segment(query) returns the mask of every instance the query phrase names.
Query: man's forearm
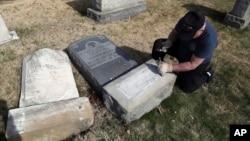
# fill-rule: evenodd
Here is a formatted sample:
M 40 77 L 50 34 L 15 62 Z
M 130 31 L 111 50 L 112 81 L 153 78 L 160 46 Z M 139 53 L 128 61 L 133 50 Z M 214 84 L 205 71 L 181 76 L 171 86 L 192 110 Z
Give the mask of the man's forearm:
M 175 31 L 173 30 L 172 30 L 169 35 L 168 38 L 168 40 L 172 41 L 170 42 L 175 42 L 177 39 L 177 35 Z
M 205 59 L 206 58 L 201 58 L 197 57 L 194 55 L 192 55 L 191 60 L 187 62 L 179 63 L 181 64 L 173 64 L 173 67 L 172 68 L 173 72 L 180 72 L 193 70 L 197 68 Z
M 194 69 L 197 68 L 193 65 L 192 64 L 191 62 L 186 62 L 178 64 L 173 64 L 173 70 L 172 68 L 173 72 L 180 72 L 189 71 Z

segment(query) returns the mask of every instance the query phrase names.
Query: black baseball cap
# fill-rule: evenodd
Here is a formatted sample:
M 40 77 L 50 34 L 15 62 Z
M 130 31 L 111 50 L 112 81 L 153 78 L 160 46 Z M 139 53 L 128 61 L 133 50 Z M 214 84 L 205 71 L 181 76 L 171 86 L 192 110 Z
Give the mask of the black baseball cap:
M 180 39 L 187 41 L 191 40 L 194 36 L 197 31 L 203 26 L 205 21 L 205 17 L 201 12 L 195 11 L 190 11 L 184 15 L 178 22 L 175 27 L 175 31 L 176 31 Z

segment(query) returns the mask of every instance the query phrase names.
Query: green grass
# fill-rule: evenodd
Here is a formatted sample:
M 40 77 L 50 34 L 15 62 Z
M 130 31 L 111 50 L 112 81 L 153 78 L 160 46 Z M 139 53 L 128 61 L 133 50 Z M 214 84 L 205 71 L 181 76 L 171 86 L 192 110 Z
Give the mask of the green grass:
M 91 134 L 99 141 L 153 141 L 229 141 L 229 124 L 250 124 L 250 63 L 250 26 L 243 30 L 238 30 L 223 24 L 223 14 L 230 11 L 234 5 L 234 0 L 213 0 L 208 2 L 200 0 L 180 0 L 176 1 L 164 0 L 146 0 L 148 4 L 148 11 L 138 16 L 133 17 L 129 20 L 118 21 L 109 24 L 101 25 L 95 23 L 85 17 L 87 5 L 80 3 L 80 1 L 64 3 L 76 10 L 74 17 L 68 17 L 71 22 L 65 29 L 55 30 L 55 35 L 62 30 L 63 35 L 70 33 L 68 38 L 62 35 L 61 40 L 54 38 L 49 41 L 45 40 L 46 35 L 50 35 L 43 29 L 54 30 L 50 29 L 50 25 L 58 25 L 63 28 L 63 20 L 58 23 L 41 23 L 26 27 L 12 26 L 16 31 L 21 40 L 13 41 L 0 49 L 0 105 L 0 140 L 5 140 L 4 135 L 4 126 L 7 116 L 7 110 L 18 107 L 18 99 L 20 92 L 21 63 L 23 58 L 28 55 L 41 48 L 47 47 L 64 48 L 75 39 L 80 39 L 79 35 L 84 37 L 94 34 L 106 34 L 114 39 L 113 41 L 119 45 L 121 45 L 121 49 L 138 62 L 142 63 L 146 61 L 150 58 L 150 51 L 154 40 L 159 37 L 167 36 L 168 32 L 172 27 L 179 17 L 184 11 L 193 9 L 205 11 L 208 20 L 214 25 L 218 32 L 219 36 L 219 45 L 215 52 L 211 65 L 215 68 L 215 72 L 213 82 L 208 88 L 202 88 L 191 94 L 185 94 L 175 86 L 172 95 L 162 102 L 161 105 L 163 111 L 162 115 L 156 108 L 146 114 L 141 118 L 127 125 L 122 124 L 122 122 L 115 118 L 108 118 L 98 126 L 90 129 L 66 140 L 81 141 L 86 136 Z M 72 65 L 77 87 L 80 95 L 81 96 L 91 95 L 93 90 L 88 84 L 77 70 Z M 71 24 L 78 28 L 79 32 L 75 33 L 71 32 Z M 5 12 L 9 10 L 15 11 L 10 7 L 1 11 Z M 60 35 L 52 37 L 60 37 Z M 146 31 L 148 29 L 153 31 Z
M 6 50 L 1 50 L 0 53 L 0 63 L 3 63 L 12 61 L 16 59 L 17 58 L 14 50 L 13 49 L 10 49 Z

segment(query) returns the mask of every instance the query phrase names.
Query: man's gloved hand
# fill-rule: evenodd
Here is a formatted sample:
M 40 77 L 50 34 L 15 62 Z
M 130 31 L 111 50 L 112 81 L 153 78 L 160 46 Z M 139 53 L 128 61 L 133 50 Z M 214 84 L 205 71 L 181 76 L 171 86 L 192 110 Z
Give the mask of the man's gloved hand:
M 165 40 L 167 41 L 162 42 L 162 47 L 155 50 L 162 52 L 167 52 L 167 49 L 171 47 L 172 46 L 172 42 L 169 40 Z
M 171 64 L 164 62 L 160 62 L 158 65 L 158 69 L 162 76 L 166 73 L 170 72 L 174 71 L 172 70 L 173 68 L 172 64 Z

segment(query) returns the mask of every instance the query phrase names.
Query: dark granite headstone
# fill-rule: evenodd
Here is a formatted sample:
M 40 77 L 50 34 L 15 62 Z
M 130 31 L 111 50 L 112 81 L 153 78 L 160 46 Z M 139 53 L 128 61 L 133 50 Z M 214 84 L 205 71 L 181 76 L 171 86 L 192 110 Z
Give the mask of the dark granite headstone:
M 71 44 L 68 48 L 68 52 L 70 57 L 72 61 L 85 78 L 94 88 L 97 92 L 101 92 L 103 86 L 108 83 L 135 67 L 137 66 L 137 62 L 133 60 L 105 36 L 101 35 L 96 35 L 98 36 L 93 36 L 78 40 Z

